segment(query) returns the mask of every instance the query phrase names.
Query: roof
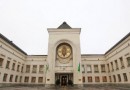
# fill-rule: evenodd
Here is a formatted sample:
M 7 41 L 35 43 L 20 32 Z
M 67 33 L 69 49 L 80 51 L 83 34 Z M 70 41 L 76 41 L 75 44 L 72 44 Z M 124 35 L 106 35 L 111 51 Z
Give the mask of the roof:
M 71 29 L 71 27 L 65 22 L 64 22 L 56 29 Z
M 81 56 L 103 56 L 105 54 L 81 54 Z
M 107 54 L 108 53 L 118 45 L 123 41 L 130 36 L 130 32 L 118 42 L 111 48 L 104 54 Z
M 0 38 L 1 38 L 12 46 L 18 50 L 22 53 L 26 55 L 28 54 L 25 52 L 17 46 L 11 41 L 5 37 L 5 36 L 0 33 Z

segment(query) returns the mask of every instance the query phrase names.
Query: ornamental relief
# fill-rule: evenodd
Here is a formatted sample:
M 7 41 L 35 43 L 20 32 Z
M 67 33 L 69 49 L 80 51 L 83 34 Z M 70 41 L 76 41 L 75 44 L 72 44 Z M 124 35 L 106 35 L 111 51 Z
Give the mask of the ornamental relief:
M 69 63 L 70 60 L 72 60 L 72 55 L 73 55 L 72 53 L 72 49 L 70 45 L 66 43 L 64 43 L 60 44 L 57 48 L 56 54 L 56 58 L 60 63 L 64 64 Z

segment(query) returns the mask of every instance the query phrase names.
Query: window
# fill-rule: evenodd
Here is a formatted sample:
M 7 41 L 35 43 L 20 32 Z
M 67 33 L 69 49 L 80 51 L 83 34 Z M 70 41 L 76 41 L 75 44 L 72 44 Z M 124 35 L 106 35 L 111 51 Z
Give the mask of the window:
M 130 57 L 127 57 L 127 62 L 129 68 L 130 65 Z
M 26 65 L 26 73 L 30 73 L 30 65 Z
M 92 70 L 91 65 L 87 65 L 87 73 L 92 73 Z
M 107 77 L 106 76 L 102 76 L 102 80 L 103 82 L 107 82 Z
M 128 81 L 127 76 L 127 74 L 125 73 L 123 73 L 124 81 Z
M 15 70 L 15 63 L 13 63 L 12 66 L 12 70 Z
M 40 65 L 39 68 L 39 73 L 44 73 L 44 65 Z
M 94 72 L 97 73 L 99 72 L 98 67 L 98 65 L 94 65 Z
M 111 83 L 112 81 L 111 76 L 109 76 L 109 79 Z
M 121 78 L 120 74 L 117 74 L 118 78 L 118 81 L 121 82 Z
M 116 77 L 117 76 L 113 75 L 114 82 L 116 82 Z
M 15 77 L 15 82 L 17 82 L 18 78 L 17 74 Z
M 118 63 L 116 59 L 115 62 L 116 70 L 119 70 L 118 65 Z
M 101 72 L 106 72 L 105 69 L 105 64 L 102 64 L 101 67 Z
M 110 72 L 110 70 L 109 63 L 107 64 L 108 72 Z
M 9 69 L 10 61 L 7 61 L 6 66 L 7 69 Z
M 3 77 L 3 81 L 6 82 L 8 74 L 5 73 Z
M 5 59 L 1 58 L 0 59 L 0 67 L 2 67 L 3 61 Z
M 124 64 L 123 59 L 122 57 L 118 58 L 120 59 L 121 67 L 122 70 L 124 68 Z
M 27 75 L 24 80 L 24 82 L 28 82 L 29 81 L 29 77 Z
M 36 73 L 37 71 L 37 65 L 33 65 L 32 72 L 32 73 Z
M 95 82 L 100 82 L 99 76 L 96 76 L 95 78 Z
M 92 82 L 92 77 L 90 75 L 88 78 L 88 82 Z
M 19 72 L 20 66 L 19 64 L 17 67 L 17 71 Z
M 82 67 L 82 73 L 85 73 L 85 68 L 83 64 Z
M 82 78 L 83 84 L 85 81 L 85 76 L 83 76 Z
M 34 83 L 36 82 L 36 77 L 32 77 L 31 82 Z
M 20 76 L 19 82 L 22 82 L 22 76 Z
M 38 79 L 38 83 L 42 83 L 43 81 L 43 77 L 39 77 Z
M 12 82 L 13 80 L 13 75 L 10 75 L 10 80 L 8 81 Z
M 21 68 L 21 72 L 23 72 L 23 65 Z
M 114 71 L 113 64 L 113 62 L 111 62 L 111 67 L 113 72 Z

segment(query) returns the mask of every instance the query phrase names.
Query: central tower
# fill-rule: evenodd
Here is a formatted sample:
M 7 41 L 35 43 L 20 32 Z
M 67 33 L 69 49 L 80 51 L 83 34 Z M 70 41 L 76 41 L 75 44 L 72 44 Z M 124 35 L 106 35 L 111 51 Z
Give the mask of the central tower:
M 80 33 L 81 29 L 79 28 L 72 28 L 65 22 L 64 22 L 57 28 L 48 28 L 49 37 L 48 50 L 48 55 L 47 60 L 48 70 L 46 72 L 46 85 L 44 86 L 48 86 L 55 85 L 58 79 L 60 83 L 58 84 L 63 85 L 68 85 L 68 82 L 71 81 L 72 81 L 74 85 L 77 85 L 82 86 L 82 73 L 80 69 L 81 65 L 81 59 L 80 42 Z

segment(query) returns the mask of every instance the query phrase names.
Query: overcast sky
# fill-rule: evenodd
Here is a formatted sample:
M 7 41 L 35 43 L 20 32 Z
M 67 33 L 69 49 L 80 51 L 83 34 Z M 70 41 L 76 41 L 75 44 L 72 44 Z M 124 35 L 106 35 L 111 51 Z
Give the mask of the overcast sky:
M 60 25 L 65 21 L 73 28 L 81 28 L 80 40 L 81 44 L 81 53 L 84 54 L 103 54 L 108 50 L 127 34 L 130 32 L 130 0 L 0 0 L 0 33 L 1 33 L 23 50 L 30 55 L 35 54 L 47 54 L 48 46 L 48 35 L 47 28 L 56 28 Z

